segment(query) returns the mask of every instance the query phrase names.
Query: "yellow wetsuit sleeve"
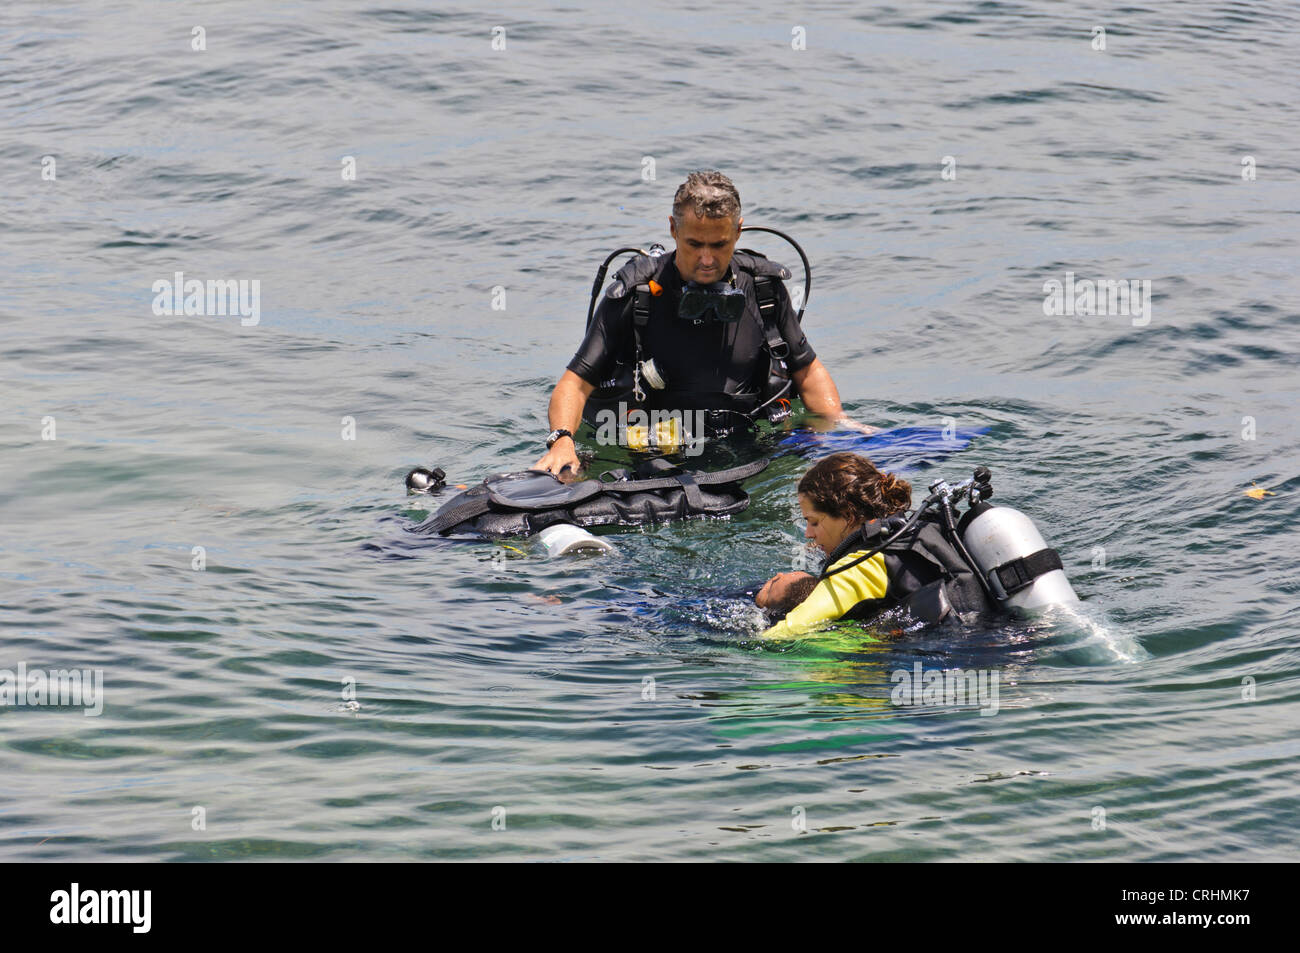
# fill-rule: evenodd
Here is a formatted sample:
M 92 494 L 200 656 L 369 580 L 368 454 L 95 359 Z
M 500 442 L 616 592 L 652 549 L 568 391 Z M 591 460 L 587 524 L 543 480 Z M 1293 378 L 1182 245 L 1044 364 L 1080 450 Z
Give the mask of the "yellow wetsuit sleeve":
M 886 594 L 888 582 L 883 553 L 878 553 L 855 567 L 838 573 L 820 581 L 807 598 L 794 609 L 781 621 L 764 632 L 761 638 L 791 638 L 799 636 L 826 622 L 839 619 L 860 601 L 883 598 Z M 834 568 L 865 555 L 866 549 L 845 556 L 830 568 Z

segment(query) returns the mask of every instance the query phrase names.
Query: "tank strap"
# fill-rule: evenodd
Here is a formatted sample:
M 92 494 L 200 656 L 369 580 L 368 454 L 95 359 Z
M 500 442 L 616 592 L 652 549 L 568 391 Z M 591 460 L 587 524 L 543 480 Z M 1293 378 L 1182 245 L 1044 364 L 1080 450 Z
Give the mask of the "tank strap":
M 787 268 L 750 249 L 740 249 L 732 255 L 735 265 L 750 274 L 753 280 L 765 337 L 765 345 L 772 357 L 777 360 L 785 360 L 789 353 L 789 347 L 780 334 L 777 324 L 779 313 L 779 304 L 775 283 L 776 279 L 788 279 L 792 276 Z
M 692 475 L 686 471 L 674 477 L 682 487 L 689 505 L 694 511 L 704 511 L 705 504 L 699 487 Z
M 633 378 L 633 395 L 638 405 L 645 400 L 646 395 L 641 385 L 641 366 L 643 359 L 642 330 L 649 322 L 652 293 L 647 282 L 636 286 L 633 298 L 633 319 L 632 330 L 634 343 Z
M 989 573 L 990 581 L 1001 587 L 1003 592 L 998 598 L 1004 598 L 1029 586 L 1038 578 L 1050 572 L 1064 568 L 1058 551 L 1052 548 L 1045 548 L 1027 556 L 1018 558 L 998 566 Z
M 639 329 L 645 327 L 649 320 L 650 312 L 650 303 L 652 295 L 648 283 L 636 285 L 634 297 L 633 314 L 634 328 Z
M 789 346 L 781 336 L 777 326 L 778 308 L 778 301 L 772 277 L 764 275 L 755 275 L 754 279 L 756 296 L 762 321 L 766 347 L 772 357 L 777 360 L 785 360 L 789 354 Z
M 642 337 L 641 332 L 649 320 L 652 295 L 649 288 L 649 281 L 659 275 L 669 259 L 662 255 L 657 257 L 638 255 L 627 262 L 616 274 L 614 279 L 606 291 L 606 296 L 616 301 L 631 295 L 625 307 L 632 311 L 632 336 L 634 353 L 632 362 L 633 394 L 636 403 L 642 403 L 646 396 L 641 384 L 640 367 L 643 357 Z

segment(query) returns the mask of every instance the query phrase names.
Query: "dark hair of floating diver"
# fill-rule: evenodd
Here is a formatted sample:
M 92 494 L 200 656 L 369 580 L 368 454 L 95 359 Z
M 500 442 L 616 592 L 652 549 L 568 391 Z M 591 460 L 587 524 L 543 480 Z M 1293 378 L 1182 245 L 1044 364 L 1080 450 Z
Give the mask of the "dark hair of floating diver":
M 782 618 L 808 598 L 819 582 L 818 577 L 807 573 L 782 573 L 770 580 L 771 586 L 766 583 L 754 595 L 753 600 L 776 619 Z M 768 590 L 764 602 L 759 602 L 764 587 Z M 796 577 L 786 580 L 787 575 Z

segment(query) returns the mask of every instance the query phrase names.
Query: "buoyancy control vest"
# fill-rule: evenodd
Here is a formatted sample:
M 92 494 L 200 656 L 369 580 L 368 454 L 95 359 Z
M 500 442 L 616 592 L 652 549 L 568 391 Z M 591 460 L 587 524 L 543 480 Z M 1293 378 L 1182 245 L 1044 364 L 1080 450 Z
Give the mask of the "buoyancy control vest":
M 740 483 L 762 471 L 770 461 L 765 458 L 719 472 L 688 471 L 655 457 L 634 470 L 620 469 L 602 474 L 601 478 L 564 484 L 548 472 L 533 470 L 494 475 L 454 497 L 412 531 L 425 534 L 474 534 L 490 537 L 528 536 L 564 522 L 582 527 L 606 525 L 640 525 L 739 513 L 747 507 L 750 499 Z
M 989 600 L 974 571 L 948 537 L 941 522 L 927 513 L 909 530 L 882 550 L 889 583 L 884 598 L 861 601 L 841 618 L 868 619 L 887 609 L 904 606 L 920 621 L 936 622 L 955 614 L 964 620 L 996 611 L 997 607 Z M 828 569 L 854 551 L 873 549 L 899 528 L 902 516 L 869 522 L 845 539 L 830 555 L 825 564 Z
M 647 375 L 645 365 L 654 360 L 645 343 L 645 329 L 649 322 L 655 296 L 651 286 L 673 259 L 671 252 L 657 255 L 639 255 L 622 265 L 605 293 L 611 301 L 625 301 L 623 315 L 630 313 L 632 338 L 623 353 L 614 356 L 615 363 L 611 375 L 597 387 L 584 406 L 584 417 L 595 426 L 597 413 L 621 405 L 633 409 L 681 406 L 685 403 L 698 402 L 703 395 L 679 391 L 670 379 L 656 387 L 654 367 Z M 774 282 L 791 278 L 789 269 L 750 249 L 740 249 L 733 253 L 731 266 L 751 277 L 763 336 L 761 358 L 764 362 L 747 381 L 724 381 L 721 393 L 706 396 L 720 413 L 739 414 L 747 418 L 777 420 L 789 414 L 789 401 L 798 396 L 785 363 L 790 348 L 779 331 L 780 299 Z M 756 394 L 736 394 L 726 393 L 757 380 L 760 386 Z M 728 427 L 722 420 L 710 422 L 720 430 Z M 753 320 L 751 311 L 741 320 Z

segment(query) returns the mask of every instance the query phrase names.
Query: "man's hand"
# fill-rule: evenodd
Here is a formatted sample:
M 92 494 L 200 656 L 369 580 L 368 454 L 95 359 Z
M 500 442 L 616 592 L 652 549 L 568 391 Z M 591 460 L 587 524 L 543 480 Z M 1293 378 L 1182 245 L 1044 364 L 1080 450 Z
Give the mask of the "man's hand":
M 552 428 L 577 432 L 582 421 L 582 412 L 587 399 L 595 389 L 595 385 L 589 383 L 570 370 L 566 370 L 553 391 L 548 410 L 548 419 Z M 576 445 L 572 437 L 560 437 L 535 464 L 533 468 L 550 472 L 565 483 L 580 478 L 581 464 L 576 454 Z
M 812 430 L 819 433 L 825 433 L 843 430 L 849 430 L 868 435 L 881 432 L 881 428 L 860 423 L 842 414 L 834 418 L 827 417 L 819 414 L 814 414 L 803 423 Z
M 791 377 L 807 409 L 823 418 L 824 425 L 814 429 L 847 429 L 869 434 L 879 432 L 878 428 L 856 422 L 844 415 L 837 388 L 829 372 L 819 359 L 814 359 L 811 364 L 791 373 Z
M 549 471 L 563 482 L 571 482 L 580 476 L 581 464 L 576 454 L 576 447 L 571 437 L 560 437 L 550 449 L 533 465 L 533 469 Z
M 881 428 L 876 427 L 860 423 L 847 417 L 842 417 L 834 422 L 835 426 L 845 430 L 851 430 L 869 435 L 881 432 Z

